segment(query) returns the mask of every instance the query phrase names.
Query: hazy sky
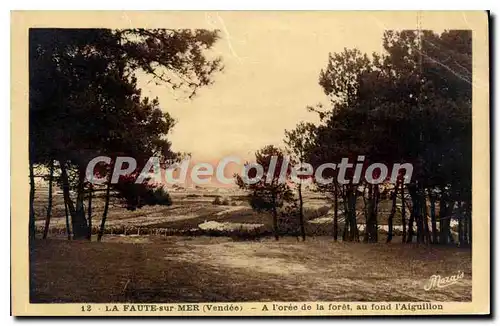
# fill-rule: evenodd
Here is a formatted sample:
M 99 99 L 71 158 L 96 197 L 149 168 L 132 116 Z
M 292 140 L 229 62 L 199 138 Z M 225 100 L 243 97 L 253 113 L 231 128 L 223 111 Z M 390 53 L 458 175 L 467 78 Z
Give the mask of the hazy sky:
M 221 37 L 213 52 L 223 57 L 224 71 L 214 76 L 214 84 L 200 90 L 193 100 L 174 99 L 182 94 L 174 94 L 165 86 L 157 86 L 151 83 L 145 87 L 151 96 L 158 96 L 162 105 L 178 122 L 170 137 L 175 150 L 192 153 L 193 160 L 215 160 L 225 155 L 239 155 L 246 159 L 253 157 L 254 151 L 267 144 L 281 144 L 285 129 L 292 129 L 300 120 L 315 121 L 318 115 L 306 111 L 306 106 L 326 101 L 326 97 L 318 83 L 319 71 L 326 66 L 329 52 L 342 51 L 344 47 L 356 47 L 365 52 L 380 51 L 383 26 L 368 17 L 353 18 L 352 14 L 347 16 L 341 14 L 323 13 L 268 14 L 248 13 L 244 18 L 225 12 L 206 14 L 208 25 L 221 30 Z
M 247 12 L 193 12 L 171 13 L 148 16 L 151 25 L 169 26 L 169 23 L 194 28 L 220 29 L 221 37 L 212 52 L 222 57 L 225 68 L 223 72 L 215 74 L 213 85 L 201 89 L 195 98 L 189 100 L 165 86 L 157 86 L 152 83 L 142 85 L 146 95 L 159 97 L 161 104 L 178 122 L 170 136 L 174 150 L 191 153 L 194 161 L 216 161 L 226 155 L 237 155 L 250 160 L 256 150 L 267 144 L 281 144 L 285 129 L 291 129 L 301 120 L 314 121 L 318 115 L 306 111 L 306 106 L 327 101 L 318 82 L 320 70 L 326 66 L 329 52 L 338 52 L 346 48 L 357 48 L 365 53 L 382 52 L 382 36 L 385 29 L 432 29 L 436 31 L 458 26 L 466 29 L 473 18 L 480 18 L 461 12 Z

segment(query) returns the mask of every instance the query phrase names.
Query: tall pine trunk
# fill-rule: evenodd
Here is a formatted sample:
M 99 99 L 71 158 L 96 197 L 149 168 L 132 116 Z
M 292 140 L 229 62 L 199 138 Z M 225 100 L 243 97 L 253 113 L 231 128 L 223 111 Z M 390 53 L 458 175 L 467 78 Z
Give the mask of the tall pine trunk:
M 413 241 L 414 233 L 414 227 L 413 229 L 414 223 L 414 209 L 413 207 L 411 211 L 410 209 L 410 215 L 408 223 L 408 229 L 406 243 L 410 243 Z
M 398 187 L 398 183 L 396 182 L 394 189 L 395 190 L 391 193 L 392 205 L 391 211 L 388 220 L 388 230 L 387 241 L 385 242 L 389 243 L 392 241 L 393 235 L 393 220 L 396 212 L 397 196 Z
M 110 196 L 111 180 L 110 182 L 111 175 L 108 179 L 106 189 L 105 198 L 105 202 L 103 214 L 99 231 L 97 241 L 101 241 L 102 238 L 104 234 L 105 228 L 105 224 L 107 217 L 109 206 Z
M 87 239 L 88 235 L 88 227 L 83 206 L 83 186 L 82 174 L 80 171 L 79 176 L 80 177 L 79 184 L 77 190 L 77 199 L 76 208 L 72 201 L 70 196 L 69 183 L 65 162 L 60 162 L 61 170 L 61 175 L 63 186 L 63 194 L 68 206 L 69 213 L 71 217 L 71 221 L 73 234 L 73 239 Z M 84 177 L 84 171 L 83 174 Z
M 85 176 L 83 170 L 78 170 L 78 178 L 76 198 L 76 215 L 79 217 L 73 222 L 79 224 L 79 228 L 81 228 L 81 234 L 77 238 L 88 239 L 88 222 L 85 215 L 85 206 L 84 208 L 85 193 L 84 180 Z
M 279 240 L 278 222 L 278 216 L 276 207 L 273 207 L 272 211 L 273 223 L 273 231 L 276 242 L 277 241 Z
M 88 226 L 88 239 L 91 240 L 92 232 L 92 204 L 93 190 L 92 185 L 89 186 L 88 203 Z
M 343 230 L 342 239 L 344 241 L 348 241 L 349 239 L 348 238 L 350 226 L 350 219 L 349 221 L 350 216 L 348 202 L 348 194 L 347 187 L 343 185 L 342 200 L 344 208 L 344 226 Z
M 401 213 L 402 223 L 401 221 L 402 227 L 402 242 L 405 243 L 407 239 L 406 240 L 407 235 L 406 226 L 406 205 L 405 196 L 404 185 L 404 181 L 402 181 L 401 184 Z
M 334 188 L 334 210 L 333 229 L 333 233 L 334 241 L 337 241 L 338 235 L 338 187 L 335 183 Z
M 410 198 L 412 202 L 412 206 L 410 211 L 410 215 L 408 223 L 408 230 L 406 242 L 409 243 L 413 242 L 414 232 L 415 212 L 416 207 L 415 202 L 415 197 L 413 193 L 414 189 L 409 184 L 408 189 L 410 196 Z
M 466 219 L 466 205 L 465 201 L 464 201 L 459 204 L 459 209 L 460 211 L 458 215 L 459 216 L 458 229 L 458 233 L 459 245 L 460 247 L 464 247 L 468 244 L 467 243 L 466 237 L 467 239 L 466 230 L 467 226 L 465 225 L 467 224 Z
M 342 241 L 350 241 L 353 240 L 349 238 L 351 234 L 351 210 L 349 205 L 350 199 L 350 194 L 349 190 L 347 186 L 343 186 L 342 197 L 342 202 L 344 206 L 344 229 L 342 232 Z
M 464 244 L 464 235 L 463 224 L 463 220 L 462 216 L 459 216 L 458 223 L 458 244 L 461 248 Z
M 306 237 L 304 221 L 303 210 L 303 204 L 302 189 L 302 185 L 299 181 L 298 187 L 299 199 L 299 217 L 300 229 L 303 242 L 304 240 L 305 242 Z
M 440 201 L 439 223 L 440 227 L 440 234 L 439 238 L 440 240 L 440 244 L 447 244 L 448 242 L 448 230 L 447 225 L 448 213 L 448 209 L 445 197 L 444 190 L 443 191 Z
M 430 231 L 428 218 L 427 201 L 426 190 L 423 186 L 418 189 L 420 190 L 417 194 L 419 197 L 421 221 L 422 226 L 421 228 L 423 233 L 422 234 L 421 238 L 423 243 L 430 244 L 431 242 Z
M 453 237 L 451 226 L 451 217 L 457 214 L 453 214 L 456 210 L 455 206 L 458 205 L 458 201 L 457 204 L 455 201 L 451 201 L 451 202 L 448 208 L 448 218 L 446 219 L 447 223 L 446 222 L 447 227 L 448 241 L 450 244 L 454 244 L 455 242 L 454 238 Z
M 374 239 L 374 243 L 378 242 L 378 206 L 380 195 L 379 189 L 379 185 L 375 183 L 374 188 L 374 192 L 372 220 L 373 218 Z
M 365 231 L 365 235 L 364 242 L 373 243 L 378 242 L 378 237 L 377 214 L 378 190 L 378 185 L 374 185 L 370 184 L 368 188 L 368 206 L 365 212 L 367 214 Z
M 369 219 L 371 207 L 370 209 L 371 202 L 372 190 L 372 185 L 370 184 L 369 183 L 368 187 L 365 187 L 363 191 L 363 196 L 364 208 L 363 208 L 365 220 L 365 230 L 363 240 L 364 243 L 368 243 L 369 241 L 370 234 L 371 230 L 370 223 L 370 217 Z M 368 189 L 368 199 L 366 199 L 365 194 L 366 188 L 369 188 Z
M 412 202 L 412 214 L 410 218 L 412 227 L 413 230 L 413 221 L 416 221 L 417 231 L 416 237 L 417 243 L 424 243 L 424 227 L 422 211 L 422 198 L 419 185 L 412 185 L 409 189 L 410 194 Z M 413 237 L 413 231 L 412 234 Z
M 438 244 L 438 238 L 437 227 L 436 218 L 435 199 L 434 195 L 429 190 L 430 208 L 431 221 L 432 233 L 432 243 L 436 244 L 437 242 Z
M 44 231 L 43 235 L 43 239 L 46 239 L 49 231 L 50 226 L 50 222 L 52 210 L 53 196 L 52 189 L 53 183 L 54 165 L 54 161 L 52 160 L 50 161 L 49 170 L 49 178 L 48 195 L 48 199 L 47 212 Z
M 70 224 L 69 217 L 68 206 L 66 201 L 64 198 L 65 214 L 66 229 L 67 235 L 67 239 L 70 240 L 71 240 L 71 235 Z
M 467 227 L 468 241 L 468 245 L 471 246 L 472 244 L 472 222 L 471 218 L 472 214 L 471 200 L 470 199 L 466 201 L 466 209 Z
M 356 209 L 356 199 L 357 197 L 356 192 L 356 188 L 353 186 L 348 187 L 350 188 L 348 194 L 348 215 L 347 213 L 348 221 L 345 222 L 350 224 L 348 237 L 349 241 L 354 241 L 359 242 L 359 234 L 357 226 Z
M 35 239 L 35 234 L 36 230 L 35 227 L 35 218 L 34 205 L 35 191 L 34 170 L 33 163 L 30 157 L 29 168 L 30 189 L 29 202 L 30 200 L 29 207 L 29 239 L 31 240 Z
M 431 242 L 431 236 L 429 228 L 427 206 L 427 202 L 425 194 L 425 192 L 423 189 L 422 194 L 422 216 L 424 229 L 425 235 L 425 240 L 427 244 L 430 244 Z
M 468 246 L 469 244 L 469 238 L 468 240 L 469 235 L 468 231 L 469 229 L 468 222 L 469 224 L 467 205 L 468 207 L 468 205 L 467 201 L 464 201 L 463 204 L 463 210 L 462 208 L 463 214 L 462 216 L 463 220 L 463 238 L 464 246 Z
M 272 195 L 272 209 L 273 225 L 273 229 L 275 240 L 278 241 L 279 239 L 278 220 L 277 204 L 276 195 L 273 190 Z

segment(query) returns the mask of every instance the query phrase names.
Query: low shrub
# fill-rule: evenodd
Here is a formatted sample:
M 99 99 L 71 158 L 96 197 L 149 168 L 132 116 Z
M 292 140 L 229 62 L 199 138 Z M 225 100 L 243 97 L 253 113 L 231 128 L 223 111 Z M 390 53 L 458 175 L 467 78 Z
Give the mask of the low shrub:
M 213 205 L 222 205 L 222 201 L 220 196 L 217 196 L 212 202 Z
M 172 201 L 170 196 L 168 192 L 162 187 L 158 187 L 150 192 L 146 198 L 146 203 L 149 205 L 163 205 L 167 206 L 172 205 Z
M 231 204 L 228 198 L 222 198 L 221 196 L 217 196 L 212 202 L 213 205 L 218 205 L 229 206 Z

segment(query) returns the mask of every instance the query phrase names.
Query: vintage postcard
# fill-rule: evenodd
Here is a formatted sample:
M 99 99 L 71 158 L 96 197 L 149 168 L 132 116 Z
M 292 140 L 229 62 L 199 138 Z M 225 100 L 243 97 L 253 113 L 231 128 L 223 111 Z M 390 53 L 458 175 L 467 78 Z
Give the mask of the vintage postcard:
M 286 316 L 490 314 L 489 18 L 487 12 L 429 11 L 374 12 L 296 11 L 190 11 L 95 11 L 11 12 L 12 41 L 12 174 L 11 236 L 12 314 L 18 316 Z

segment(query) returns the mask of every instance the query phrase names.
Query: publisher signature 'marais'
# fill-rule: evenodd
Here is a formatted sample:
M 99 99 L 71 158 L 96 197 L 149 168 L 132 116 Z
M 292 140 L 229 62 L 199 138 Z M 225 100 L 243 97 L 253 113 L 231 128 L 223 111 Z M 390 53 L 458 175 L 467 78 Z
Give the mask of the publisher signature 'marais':
M 424 287 L 424 290 L 428 291 L 434 288 L 442 288 L 455 284 L 460 280 L 464 278 L 464 272 L 459 271 L 457 274 L 450 276 L 446 277 L 442 277 L 439 275 L 432 275 L 429 280 Z

